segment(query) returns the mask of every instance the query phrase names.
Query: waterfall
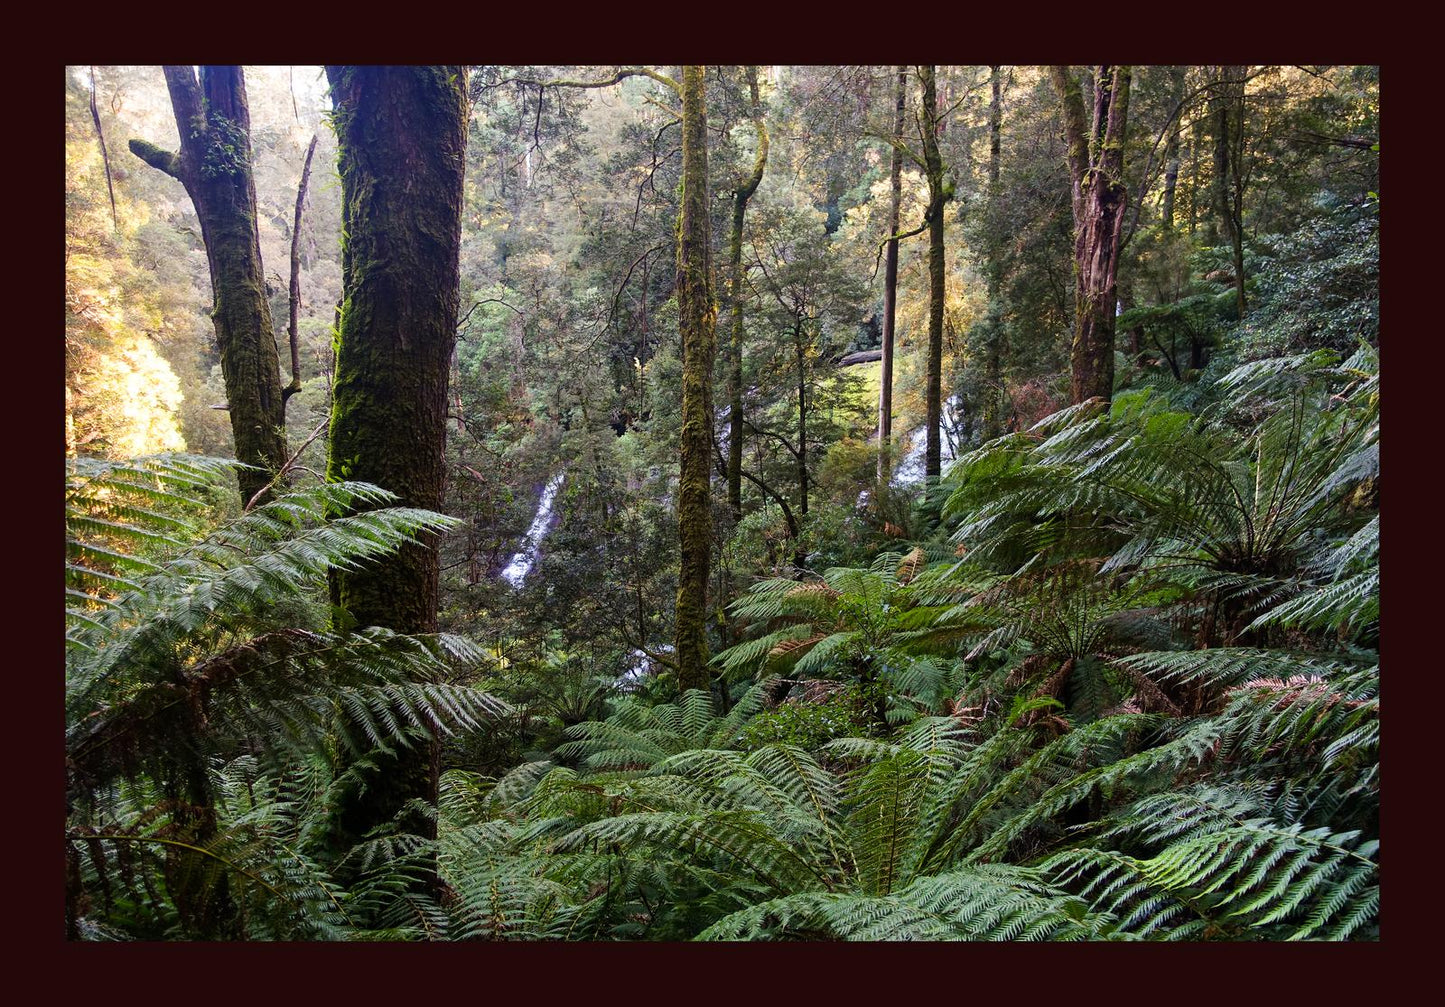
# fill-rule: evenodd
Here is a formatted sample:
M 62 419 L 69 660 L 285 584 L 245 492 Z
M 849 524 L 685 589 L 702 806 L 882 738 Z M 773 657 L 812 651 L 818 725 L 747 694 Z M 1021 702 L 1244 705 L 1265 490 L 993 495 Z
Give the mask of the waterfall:
M 902 487 L 921 484 L 924 480 L 927 437 L 926 425 L 913 430 L 908 451 L 895 470 L 892 482 L 894 486 Z M 943 466 L 955 459 L 955 451 L 948 431 L 956 427 L 959 418 L 958 413 L 961 404 L 958 395 L 950 395 L 942 405 L 940 455 Z
M 536 561 L 542 540 L 546 534 L 553 515 L 553 502 L 565 475 L 559 472 L 550 479 L 543 492 L 534 518 L 525 537 L 522 548 L 512 558 L 500 576 L 515 588 L 520 586 Z

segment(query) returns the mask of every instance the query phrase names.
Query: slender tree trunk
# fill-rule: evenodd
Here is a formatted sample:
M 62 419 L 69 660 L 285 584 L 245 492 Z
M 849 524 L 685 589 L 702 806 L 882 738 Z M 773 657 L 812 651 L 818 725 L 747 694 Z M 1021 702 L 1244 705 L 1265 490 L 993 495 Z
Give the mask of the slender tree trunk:
M 929 227 L 929 266 L 930 288 L 928 344 L 925 389 L 926 424 L 925 478 L 930 486 L 941 475 L 941 383 L 945 285 L 944 205 L 953 194 L 944 179 L 944 167 L 938 144 L 938 114 L 934 66 L 922 66 L 920 70 L 922 85 L 922 109 L 920 115 L 923 151 L 930 198 L 927 216 Z
M 1181 110 L 1170 127 L 1166 143 L 1164 184 L 1161 217 L 1166 228 L 1172 230 L 1174 226 L 1175 197 L 1180 166 L 1180 145 L 1183 115 Z M 1182 66 L 1170 67 L 1171 99 L 1177 109 L 1185 95 L 1185 78 L 1186 68 Z
M 1001 419 L 1003 394 L 1001 367 L 1003 333 L 1002 306 L 1002 270 L 1000 241 L 997 232 L 997 215 L 1001 153 L 1002 106 L 1001 101 L 1001 66 L 991 66 L 990 139 L 988 170 L 988 196 L 991 221 L 988 228 L 987 259 L 984 270 L 987 284 L 987 310 L 983 402 L 983 438 L 988 441 L 1002 433 Z
M 1123 155 L 1131 72 L 1128 66 L 1100 66 L 1095 83 L 1093 128 L 1086 137 L 1081 89 L 1066 67 L 1051 66 L 1051 78 L 1061 101 L 1067 145 L 1075 229 L 1075 324 L 1071 354 L 1071 399 L 1075 404 L 1097 396 L 1107 401 L 1112 398 L 1118 255 L 1127 190 L 1123 182 Z
M 1118 288 L 1118 296 L 1121 307 L 1126 311 L 1136 306 L 1133 280 L 1120 281 Z M 1143 348 L 1144 330 L 1143 325 L 1136 325 L 1128 330 L 1130 351 L 1131 355 L 1137 360 L 1141 357 Z
M 213 291 L 213 320 L 221 361 L 237 460 L 254 467 L 237 473 L 243 504 L 265 489 L 287 457 L 278 351 L 267 297 L 260 250 L 250 142 L 249 115 L 243 72 L 240 66 L 202 66 L 199 82 L 190 66 L 166 66 L 164 70 L 181 139 L 180 153 L 167 152 L 143 140 L 131 139 L 129 148 L 146 163 L 182 181 L 196 209 L 207 254 Z
M 1245 294 L 1242 243 L 1243 172 L 1242 165 L 1244 144 L 1243 127 L 1245 66 L 1218 66 L 1216 78 L 1216 92 L 1211 102 L 1214 128 L 1214 191 L 1216 216 L 1223 226 L 1224 236 L 1230 243 L 1238 318 L 1243 319 L 1247 307 Z
M 675 622 L 675 643 L 680 688 L 708 688 L 708 649 L 705 632 L 706 600 L 712 530 L 710 488 L 712 366 L 715 349 L 715 311 L 710 284 L 711 274 L 707 180 L 705 68 L 687 65 L 682 72 L 683 177 L 678 246 L 677 292 L 683 361 L 682 418 L 678 504 L 680 563 Z
M 314 134 L 308 146 L 299 183 L 294 215 L 290 260 L 289 313 L 288 334 L 291 362 L 291 381 L 283 390 L 283 404 L 292 395 L 301 390 L 299 347 L 299 312 L 301 304 L 300 265 L 300 248 L 304 205 L 307 191 L 312 160 L 318 141 L 318 136 Z
M 879 453 L 877 478 L 881 486 L 887 482 L 891 473 L 892 385 L 895 341 L 899 240 L 893 236 L 887 243 L 885 265 L 884 312 L 878 429 Z M 903 152 L 896 144 L 892 149 L 890 173 L 890 205 L 888 234 L 897 236 L 900 224 Z M 897 78 L 893 135 L 896 141 L 901 142 L 905 122 L 907 78 L 906 66 L 897 67 Z
M 800 496 L 799 513 L 804 519 L 808 513 L 809 478 L 807 459 L 807 371 L 805 329 L 802 317 L 798 315 L 795 319 L 793 335 L 795 347 L 795 360 L 797 371 L 798 415 L 798 452 L 796 456 Z
M 331 419 L 330 478 L 365 480 L 398 494 L 402 505 L 437 510 L 444 503 L 446 392 L 458 314 L 460 228 L 467 121 L 465 69 L 459 66 L 329 66 L 343 200 L 343 304 Z M 440 568 L 436 541 L 407 546 L 385 560 L 333 576 L 334 599 L 362 626 L 378 625 L 409 634 L 436 631 Z M 363 785 L 342 796 L 333 820 L 333 844 L 342 851 L 372 828 L 393 820 L 409 800 L 435 803 L 439 750 L 435 741 L 390 755 L 372 753 L 373 768 L 353 767 Z M 404 831 L 434 837 L 434 818 L 411 812 L 401 821 Z
M 1208 233 L 1217 244 L 1221 231 L 1226 241 L 1230 239 L 1229 180 L 1229 110 L 1224 81 L 1229 68 L 1221 66 L 1216 69 L 1215 85 L 1216 91 L 1210 100 L 1210 109 L 1213 145 L 1212 207 L 1213 219 Z
M 1199 212 L 1200 169 L 1200 148 L 1204 132 L 1204 116 L 1196 116 L 1192 124 L 1189 148 L 1190 168 L 1188 233 L 1192 237 L 1197 233 Z M 1216 244 L 1217 240 L 1206 240 L 1206 244 Z
M 114 230 L 119 231 L 118 217 L 108 150 L 98 109 L 96 97 L 97 86 L 95 66 L 91 65 L 90 70 L 90 110 L 98 138 L 107 186 Z
M 730 299 L 732 330 L 729 416 L 730 420 L 729 453 L 727 470 L 729 504 L 734 520 L 740 519 L 742 514 L 741 498 L 743 425 L 742 401 L 743 323 L 743 288 L 745 276 L 742 264 L 743 228 L 747 204 L 761 182 L 767 162 L 769 138 L 761 112 L 757 68 L 750 65 L 748 72 L 751 95 L 751 113 L 757 138 L 757 151 L 752 172 L 734 191 L 732 226 L 729 249 L 730 255 Z

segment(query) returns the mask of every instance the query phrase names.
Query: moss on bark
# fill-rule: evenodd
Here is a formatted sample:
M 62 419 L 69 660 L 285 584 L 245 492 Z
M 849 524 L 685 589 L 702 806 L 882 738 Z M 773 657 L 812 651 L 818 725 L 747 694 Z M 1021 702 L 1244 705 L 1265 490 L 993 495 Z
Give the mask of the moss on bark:
M 741 518 L 741 481 L 743 426 L 742 401 L 743 313 L 743 284 L 745 277 L 742 261 L 742 239 L 747 204 L 759 186 L 766 167 L 769 145 L 769 136 L 762 116 L 756 66 L 748 66 L 751 97 L 751 112 L 757 140 L 757 148 L 753 170 L 734 192 L 732 224 L 729 247 L 731 324 L 731 368 L 729 382 L 729 454 L 727 466 L 729 506 L 735 521 Z
M 707 180 L 705 87 L 702 66 L 687 66 L 682 73 L 683 131 L 683 190 L 679 224 L 677 286 L 683 359 L 682 420 L 678 506 L 680 562 L 675 621 L 675 644 L 680 688 L 708 687 L 708 650 L 705 628 L 712 525 L 711 515 L 710 470 L 712 408 L 711 393 L 716 317 L 712 295 Z
M 196 210 L 206 248 L 213 293 L 212 313 L 237 459 L 254 468 L 237 472 L 243 505 L 265 489 L 287 457 L 279 357 L 266 291 L 257 224 L 247 99 L 243 72 L 240 66 L 201 66 L 199 81 L 189 66 L 166 66 L 165 72 L 182 146 L 176 155 L 143 140 L 132 140 L 129 147 L 142 161 L 181 180 Z
M 333 393 L 329 478 L 366 480 L 396 493 L 403 505 L 440 510 L 444 499 L 446 390 L 458 311 L 463 167 L 467 124 L 464 73 L 462 67 L 327 67 L 334 100 L 343 200 L 343 301 Z M 436 631 L 439 594 L 439 558 L 435 541 L 406 547 L 384 561 L 334 576 L 333 595 L 359 625 L 377 625 L 408 633 Z M 435 802 L 438 763 L 435 745 L 374 758 L 377 767 L 358 774 L 363 787 L 343 796 L 333 823 L 332 845 L 341 850 L 375 826 L 391 821 L 410 799 Z M 407 830 L 432 835 L 435 823 L 425 815 L 411 815 L 402 822 Z
M 1114 376 L 1114 347 L 1118 257 L 1127 193 L 1123 183 L 1123 151 L 1131 76 L 1128 66 L 1101 66 L 1094 90 L 1094 119 L 1089 142 L 1085 139 L 1083 102 L 1080 87 L 1066 67 L 1051 67 L 1052 82 L 1060 99 L 1066 135 L 1072 188 L 1075 237 L 1075 324 L 1071 352 L 1071 399 L 1075 404 L 1094 397 L 1111 399 Z

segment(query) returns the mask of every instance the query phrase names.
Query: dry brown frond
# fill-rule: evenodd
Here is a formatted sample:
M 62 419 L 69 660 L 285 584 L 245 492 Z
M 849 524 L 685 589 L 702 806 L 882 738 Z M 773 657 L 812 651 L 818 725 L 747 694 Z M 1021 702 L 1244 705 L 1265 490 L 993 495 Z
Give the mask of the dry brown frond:
M 905 556 L 900 563 L 897 572 L 897 579 L 900 584 L 907 584 L 915 577 L 922 568 L 924 563 L 924 555 L 921 547 L 916 547 Z
M 787 655 L 803 648 L 810 647 L 825 638 L 826 634 L 816 634 L 808 638 L 779 641 L 769 652 L 769 657 L 778 657 Z

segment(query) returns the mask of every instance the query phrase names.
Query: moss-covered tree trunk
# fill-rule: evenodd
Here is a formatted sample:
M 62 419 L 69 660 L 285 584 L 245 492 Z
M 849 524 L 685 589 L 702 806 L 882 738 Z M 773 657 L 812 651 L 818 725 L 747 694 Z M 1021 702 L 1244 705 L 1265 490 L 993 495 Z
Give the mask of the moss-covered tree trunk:
M 925 479 L 931 487 L 941 474 L 941 387 L 943 331 L 945 296 L 945 234 L 944 205 L 953 194 L 944 177 L 944 166 L 938 143 L 938 117 L 935 70 L 933 66 L 922 66 L 920 72 L 922 87 L 922 106 L 920 114 L 924 160 L 930 200 L 927 211 L 929 230 L 929 278 L 930 282 L 928 344 L 925 380 L 926 438 L 925 453 Z
M 885 255 L 884 315 L 883 324 L 878 429 L 879 449 L 877 476 L 880 485 L 886 483 L 891 473 L 892 393 L 896 314 L 899 243 L 898 234 L 901 212 L 903 151 L 900 147 L 905 123 L 907 76 L 906 66 L 898 66 L 895 96 L 895 112 L 892 135 L 895 141 L 892 149 L 890 173 L 889 235 Z
M 267 297 L 259 241 L 250 139 L 249 111 L 241 66 L 201 66 L 199 80 L 191 66 L 165 66 L 164 71 L 181 140 L 180 152 L 169 152 L 138 138 L 130 140 L 130 150 L 147 163 L 182 182 L 197 212 L 208 259 L 213 295 L 212 312 L 237 460 L 255 468 L 237 473 L 243 505 L 269 484 L 287 456 L 279 356 Z
M 446 391 L 458 316 L 460 225 L 467 114 L 464 68 L 457 66 L 329 66 L 343 202 L 343 295 L 331 417 L 330 478 L 364 480 L 394 492 L 403 505 L 440 510 L 444 499 Z M 385 560 L 334 576 L 333 594 L 359 626 L 376 625 L 407 633 L 436 631 L 439 594 L 439 557 L 435 541 L 405 547 Z M 433 743 L 391 756 L 373 753 L 374 769 L 356 770 L 360 787 L 345 795 L 333 820 L 332 845 L 341 849 L 392 818 L 413 798 L 435 803 L 439 751 Z M 415 813 L 401 823 L 407 831 L 432 836 L 435 820 Z
M 1111 400 L 1114 376 L 1114 346 L 1119 248 L 1127 194 L 1122 172 L 1131 72 L 1128 66 L 1100 66 L 1095 83 L 1093 128 L 1086 133 L 1081 88 L 1067 67 L 1051 66 L 1051 79 L 1062 104 L 1075 233 L 1075 323 L 1071 353 L 1071 401 L 1076 404 L 1093 397 Z
M 729 245 L 731 329 L 731 364 L 729 380 L 729 453 L 727 467 L 729 505 L 735 521 L 742 516 L 741 496 L 743 427 L 742 397 L 743 325 L 743 286 L 745 277 L 742 264 L 742 244 L 746 207 L 761 182 L 767 163 L 769 137 L 762 115 L 756 65 L 747 68 L 751 97 L 751 113 L 757 139 L 757 149 L 753 170 L 734 191 L 732 225 Z
M 682 74 L 682 141 L 683 175 L 677 258 L 677 293 L 683 360 L 682 418 L 678 504 L 680 561 L 675 620 L 675 647 L 680 688 L 708 688 L 708 650 L 705 632 L 707 583 L 709 575 L 712 528 L 710 491 L 712 406 L 711 399 L 712 370 L 715 347 L 715 309 L 712 297 L 706 149 L 706 104 L 703 66 L 686 66 Z

